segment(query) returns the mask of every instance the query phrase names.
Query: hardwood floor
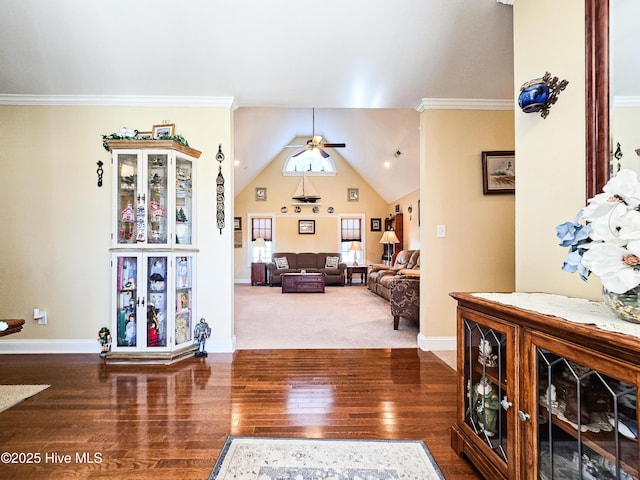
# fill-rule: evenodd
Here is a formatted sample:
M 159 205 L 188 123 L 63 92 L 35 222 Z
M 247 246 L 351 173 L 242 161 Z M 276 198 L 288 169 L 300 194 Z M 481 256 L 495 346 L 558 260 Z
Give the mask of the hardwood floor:
M 104 365 L 97 355 L 0 355 L 0 382 L 4 384 L 51 384 L 50 388 L 0 414 L 0 452 L 40 453 L 40 464 L 9 465 L 0 463 L 0 479 L 91 478 L 130 479 L 207 479 L 228 435 L 289 437 L 423 439 L 448 480 L 482 479 L 466 459 L 457 457 L 450 447 L 450 425 L 455 421 L 455 373 L 433 354 L 415 349 L 356 350 L 242 350 L 232 354 L 211 354 L 205 359 L 189 359 L 172 366 L 140 366 Z M 70 463 L 64 463 L 65 455 L 70 455 Z M 89 458 L 95 463 L 82 463 Z

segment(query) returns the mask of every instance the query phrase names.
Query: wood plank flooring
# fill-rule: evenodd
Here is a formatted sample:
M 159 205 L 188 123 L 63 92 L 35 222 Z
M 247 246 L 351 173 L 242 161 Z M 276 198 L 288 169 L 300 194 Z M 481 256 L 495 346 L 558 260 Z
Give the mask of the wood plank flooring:
M 466 459 L 457 457 L 450 447 L 450 425 L 454 422 L 456 401 L 454 372 L 433 354 L 415 349 L 359 349 L 355 350 L 243 350 L 230 354 L 211 354 L 205 359 L 188 359 L 172 366 L 140 366 L 104 365 L 97 355 L 0 355 L 0 384 L 51 384 L 50 388 L 0 414 L 0 452 L 39 453 L 41 463 L 16 465 L 0 464 L 0 479 L 69 479 L 80 478 L 141 479 L 207 479 L 228 435 L 289 437 L 423 439 L 448 480 L 482 479 Z

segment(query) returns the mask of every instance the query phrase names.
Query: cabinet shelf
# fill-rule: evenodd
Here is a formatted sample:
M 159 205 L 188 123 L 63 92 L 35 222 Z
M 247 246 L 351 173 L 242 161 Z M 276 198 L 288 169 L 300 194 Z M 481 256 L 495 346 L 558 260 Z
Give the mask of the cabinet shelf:
M 581 439 L 584 445 L 613 463 L 616 459 L 615 455 L 611 452 L 615 452 L 615 447 L 616 435 L 615 431 L 611 431 L 591 432 L 587 431 L 580 434 Z M 628 473 L 637 478 L 640 473 L 638 469 L 638 442 L 631 440 L 619 435 L 618 438 L 618 443 L 620 450 L 620 459 L 621 467 Z M 578 439 L 578 432 L 574 427 L 557 416 L 552 414 L 551 418 L 553 425 L 557 427 L 572 437 Z M 541 406 L 544 410 L 548 411 L 543 404 Z

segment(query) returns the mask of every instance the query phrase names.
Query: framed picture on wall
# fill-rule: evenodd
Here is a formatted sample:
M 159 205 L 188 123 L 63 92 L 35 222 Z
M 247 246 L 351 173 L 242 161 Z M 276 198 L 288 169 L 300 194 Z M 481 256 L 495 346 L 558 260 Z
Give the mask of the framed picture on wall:
M 257 187 L 255 190 L 255 200 L 258 201 L 266 201 L 267 199 L 267 191 L 266 187 Z
M 299 220 L 298 223 L 298 233 L 301 234 L 315 234 L 315 220 Z
M 515 172 L 515 151 L 482 151 L 483 194 L 496 194 L 515 193 L 515 183 L 516 179 Z
M 371 221 L 371 231 L 373 232 L 377 232 L 381 231 L 381 218 L 371 218 L 370 223 Z
M 242 230 L 241 223 L 241 217 L 234 217 L 234 230 Z
M 348 188 L 348 201 L 353 202 L 357 202 L 359 199 L 359 189 L 357 188 Z

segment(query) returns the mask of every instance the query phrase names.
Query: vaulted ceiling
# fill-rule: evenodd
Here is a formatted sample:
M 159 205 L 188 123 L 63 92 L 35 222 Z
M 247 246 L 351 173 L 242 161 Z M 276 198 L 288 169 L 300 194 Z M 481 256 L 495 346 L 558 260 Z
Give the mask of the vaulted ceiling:
M 167 0 L 111 0 L 107 3 L 81 0 L 0 0 L 0 103 L 21 97 L 94 99 L 98 97 L 119 102 L 167 104 L 209 104 L 214 97 L 235 98 L 234 151 L 239 164 L 235 177 L 236 192 L 242 188 L 296 136 L 311 136 L 311 108 L 316 107 L 316 132 L 331 142 L 345 142 L 348 147 L 338 152 L 389 202 L 418 188 L 419 129 L 417 107 L 423 99 L 513 100 L 512 7 L 492 0 L 326 0 L 319 2 L 288 0 L 189 0 L 181 3 Z M 390 173 L 381 164 L 401 149 L 401 165 L 392 173 L 395 189 L 389 188 Z

